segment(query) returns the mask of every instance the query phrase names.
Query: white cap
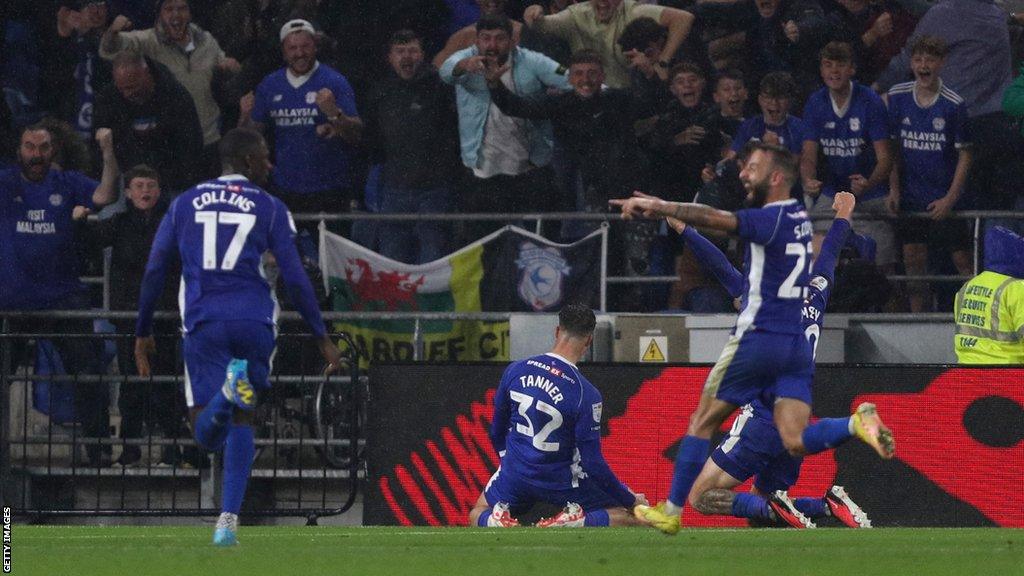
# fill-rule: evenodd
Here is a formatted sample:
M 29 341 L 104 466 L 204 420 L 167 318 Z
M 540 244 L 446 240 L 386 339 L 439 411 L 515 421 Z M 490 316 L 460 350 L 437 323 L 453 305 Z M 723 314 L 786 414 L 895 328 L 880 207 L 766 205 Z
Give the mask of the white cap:
M 285 23 L 280 30 L 279 40 L 282 41 L 289 35 L 296 32 L 305 31 L 315 36 L 316 32 L 313 26 L 309 21 L 301 19 L 294 19 Z

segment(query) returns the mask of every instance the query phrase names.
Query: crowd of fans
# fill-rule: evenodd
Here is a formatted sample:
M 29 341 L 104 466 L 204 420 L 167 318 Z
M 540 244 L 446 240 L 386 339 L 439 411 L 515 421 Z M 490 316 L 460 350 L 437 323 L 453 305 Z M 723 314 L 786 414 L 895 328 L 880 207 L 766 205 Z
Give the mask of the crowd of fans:
M 1012 209 L 1022 207 L 1021 85 L 1010 85 L 1018 17 L 989 0 L 754 0 L 719 1 L 553 0 L 542 5 L 504 0 L 333 1 L 329 0 L 48 0 L 11 2 L 4 21 L 0 161 L 12 164 L 4 196 L 21 187 L 15 176 L 26 162 L 23 129 L 48 136 L 53 169 L 98 178 L 107 166 L 96 132 L 108 133 L 117 171 L 124 170 L 121 216 L 78 240 L 79 247 L 114 246 L 114 264 L 129 284 L 143 264 L 152 230 L 168 200 L 199 181 L 219 175 L 215 148 L 221 134 L 234 125 L 257 127 L 271 140 L 273 153 L 272 190 L 296 213 L 366 211 L 391 213 L 606 212 L 608 200 L 639 189 L 673 200 L 696 200 L 730 210 L 742 208 L 744 192 L 736 174 L 746 141 L 776 141 L 800 156 L 802 178 L 794 193 L 827 228 L 831 195 L 845 189 L 859 196 L 857 227 L 877 242 L 874 265 L 885 274 L 972 273 L 970 224 L 950 216 L 963 209 Z M 730 311 L 734 305 L 665 227 L 633 224 L 612 227 L 611 275 L 679 275 L 671 289 L 629 288 L 613 296 L 612 309 Z M 418 264 L 436 259 L 498 227 L 498 222 L 425 220 L 418 222 L 357 222 L 343 230 L 356 240 L 396 260 Z M 912 282 L 891 293 L 878 273 L 863 308 L 922 311 L 947 307 L 954 287 Z M 553 240 L 571 241 L 594 229 L 593 222 L 567 221 L 543 230 Z M 316 262 L 316 227 L 301 225 L 300 250 L 308 263 Z M 883 219 L 900 212 L 928 213 L 928 218 Z M 131 308 L 132 298 L 118 296 L 113 306 Z M 736 259 L 738 247 L 717 239 Z M 51 308 L 61 300 L 24 305 Z

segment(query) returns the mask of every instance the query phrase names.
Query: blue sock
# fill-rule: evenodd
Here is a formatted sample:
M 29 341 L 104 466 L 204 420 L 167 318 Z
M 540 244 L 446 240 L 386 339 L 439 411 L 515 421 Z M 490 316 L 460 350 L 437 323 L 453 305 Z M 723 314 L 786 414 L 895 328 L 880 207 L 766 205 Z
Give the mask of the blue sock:
M 605 508 L 585 513 L 585 517 L 584 526 L 591 527 L 606 527 L 610 525 L 610 520 L 608 512 Z
M 824 418 L 808 426 L 804 431 L 802 435 L 803 444 L 808 454 L 815 454 L 842 444 L 852 436 L 849 430 L 850 422 L 850 416 L 840 418 Z
M 828 515 L 827 506 L 823 498 L 796 498 L 793 501 L 795 507 L 808 518 L 815 519 L 824 517 Z
M 681 508 L 685 505 L 690 491 L 708 456 L 709 440 L 688 435 L 683 438 L 678 451 L 668 500 Z
M 732 513 L 735 517 L 755 519 L 770 520 L 771 516 L 770 509 L 767 500 L 763 497 L 754 494 L 746 493 L 736 493 L 732 506 Z
M 477 526 L 482 527 L 488 527 L 488 520 L 491 514 L 491 508 L 481 513 L 477 520 Z
M 231 425 L 225 445 L 223 475 L 222 512 L 238 514 L 244 497 L 252 463 L 255 455 L 254 433 L 251 426 Z
M 218 451 L 223 447 L 228 436 L 228 431 L 232 418 L 233 406 L 229 400 L 218 390 L 208 404 L 196 417 L 194 436 L 198 443 L 208 451 Z

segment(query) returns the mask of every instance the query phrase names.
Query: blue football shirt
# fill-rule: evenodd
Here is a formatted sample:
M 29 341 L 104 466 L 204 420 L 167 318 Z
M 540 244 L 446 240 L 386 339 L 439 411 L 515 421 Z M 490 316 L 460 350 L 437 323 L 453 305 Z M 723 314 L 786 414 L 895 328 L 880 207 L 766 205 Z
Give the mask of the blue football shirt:
M 492 436 L 496 436 L 504 441 L 504 454 L 502 458 L 502 471 L 512 474 L 538 487 L 559 490 L 575 488 L 585 473 L 577 445 L 585 441 L 599 439 L 602 407 L 602 398 L 598 390 L 571 364 L 562 357 L 549 353 L 513 363 L 505 371 L 495 397 L 495 414 Z
M 313 193 L 333 190 L 350 186 L 350 163 L 354 149 L 338 137 L 326 139 L 317 135 L 316 127 L 329 121 L 315 103 L 317 91 L 325 87 L 333 92 L 337 105 L 348 116 L 358 116 L 353 91 L 346 78 L 329 66 L 318 64 L 316 70 L 298 88 L 291 85 L 284 68 L 265 77 L 255 90 L 255 105 L 251 116 L 254 121 L 266 125 L 273 134 L 274 146 L 274 167 L 272 178 L 275 185 L 282 190 L 293 193 Z
M 99 183 L 76 172 L 50 170 L 41 182 L 31 182 L 23 178 L 19 166 L 0 171 L 0 287 L 0 309 L 22 309 L 27 310 L 51 308 L 67 298 L 81 293 L 85 288 L 79 280 L 80 268 L 72 218 L 73 208 L 78 205 L 94 210 L 92 196 Z
M 807 127 L 806 141 L 816 141 L 826 161 L 823 171 L 819 166 L 819 174 L 822 180 L 822 194 L 831 197 L 838 191 L 850 191 L 850 176 L 856 174 L 869 178 L 877 163 L 874 147 L 874 142 L 889 139 L 888 117 L 883 100 L 869 88 L 853 82 L 850 97 L 845 110 L 837 109 L 826 86 L 811 95 L 805 106 L 803 119 Z M 860 202 L 888 195 L 887 184 L 880 184 L 864 192 L 859 198 Z
M 763 115 L 758 115 L 743 121 L 732 143 L 731 148 L 734 152 L 740 153 L 745 145 L 751 141 L 761 141 L 766 131 L 770 130 L 779 136 L 780 144 L 791 152 L 798 155 L 801 153 L 803 143 L 806 138 L 807 129 L 803 120 L 788 114 L 782 125 L 778 126 L 769 126 L 766 122 Z
M 176 253 L 180 254 L 182 274 L 179 302 L 184 331 L 188 332 L 201 322 L 221 320 L 249 320 L 276 325 L 279 308 L 273 289 L 265 276 L 262 255 L 269 250 L 274 255 L 286 283 L 298 283 L 303 290 L 296 305 L 318 336 L 324 335 L 324 327 L 308 279 L 303 272 L 294 243 L 295 227 L 290 214 L 282 202 L 240 176 L 225 176 L 198 185 L 182 194 L 173 201 L 156 234 L 143 283 L 137 332 L 141 337 L 149 334 L 152 314 L 169 258 Z
M 943 85 L 935 101 L 922 107 L 914 93 L 914 81 L 894 85 L 889 92 L 889 113 L 892 136 L 897 146 L 900 160 L 901 206 L 905 211 L 925 211 L 929 203 L 945 196 L 953 180 L 958 160 L 958 150 L 970 144 L 966 131 L 967 109 L 963 99 L 949 88 Z
M 750 329 L 787 334 L 799 334 L 803 332 L 800 321 L 802 304 L 805 297 L 813 251 L 811 243 L 812 227 L 802 203 L 792 199 L 768 204 L 761 208 L 737 210 L 738 227 L 737 234 L 747 242 L 744 267 L 744 290 L 741 309 L 734 332 L 738 337 Z

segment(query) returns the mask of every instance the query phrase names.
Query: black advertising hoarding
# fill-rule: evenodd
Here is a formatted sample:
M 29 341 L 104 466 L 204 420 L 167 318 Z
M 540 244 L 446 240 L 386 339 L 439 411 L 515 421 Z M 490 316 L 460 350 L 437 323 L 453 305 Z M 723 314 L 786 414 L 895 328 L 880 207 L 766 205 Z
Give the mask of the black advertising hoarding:
M 820 496 L 831 484 L 842 484 L 878 526 L 1024 526 L 1024 369 L 974 369 L 919 366 L 859 366 L 819 365 L 815 379 L 814 416 L 843 416 L 862 401 L 874 402 L 898 441 L 896 459 L 882 462 L 871 449 L 856 441 L 805 460 L 799 482 L 789 491 L 792 496 Z M 468 513 L 498 463 L 487 436 L 494 391 L 505 365 L 492 363 L 448 365 L 375 365 L 372 370 L 367 432 L 368 483 L 363 522 L 369 525 L 466 525 Z M 602 391 L 604 403 L 603 449 L 606 459 L 624 483 L 654 501 L 666 498 L 676 450 L 710 366 L 582 365 L 583 373 Z M 705 517 L 687 507 L 684 525 L 724 527 L 743 526 L 745 521 L 729 517 Z

